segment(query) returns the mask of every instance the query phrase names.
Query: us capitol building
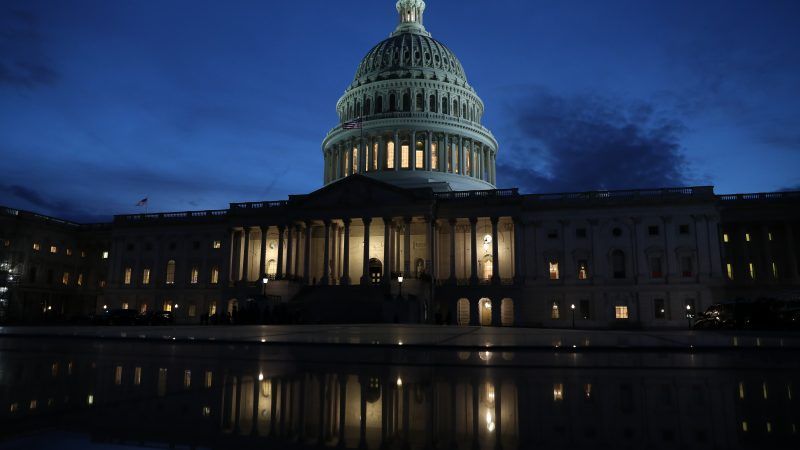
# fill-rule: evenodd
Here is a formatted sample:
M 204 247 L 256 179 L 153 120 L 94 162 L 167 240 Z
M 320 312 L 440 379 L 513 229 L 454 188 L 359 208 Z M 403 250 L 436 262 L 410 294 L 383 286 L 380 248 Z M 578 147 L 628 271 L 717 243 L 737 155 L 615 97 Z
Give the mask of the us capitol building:
M 0 208 L 0 258 L 2 275 L 0 320 L 22 321 L 99 312 L 106 309 L 171 310 L 180 322 L 198 322 L 207 315 L 256 317 L 301 322 L 392 322 L 500 326 L 586 327 L 681 327 L 712 303 L 740 298 L 797 298 L 800 291 L 798 235 L 800 192 L 718 195 L 709 186 L 548 194 L 520 194 L 517 189 L 497 189 L 496 158 L 500 146 L 490 131 L 480 124 L 485 108 L 454 53 L 430 35 L 423 25 L 424 0 L 398 0 L 399 24 L 391 35 L 368 51 L 336 107 L 340 123 L 322 140 L 323 188 L 277 201 L 232 204 L 223 210 L 121 215 L 104 224 L 80 224 L 6 207 Z

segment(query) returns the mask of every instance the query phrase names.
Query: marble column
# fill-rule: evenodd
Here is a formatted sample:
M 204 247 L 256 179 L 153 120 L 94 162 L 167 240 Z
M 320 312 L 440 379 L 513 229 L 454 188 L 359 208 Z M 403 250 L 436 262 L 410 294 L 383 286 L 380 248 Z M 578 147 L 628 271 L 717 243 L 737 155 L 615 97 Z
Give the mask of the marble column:
M 249 258 L 250 250 L 249 252 L 250 240 L 250 230 L 248 227 L 244 227 L 243 235 L 244 239 L 243 265 L 242 275 L 242 279 L 246 284 L 249 280 Z
M 286 268 L 286 277 L 291 279 L 294 274 L 293 265 L 292 267 L 293 257 L 293 239 L 292 226 L 293 225 L 289 224 L 286 229 L 287 235 L 287 245 Z
M 383 262 L 384 266 L 383 283 L 387 284 L 391 282 L 391 247 L 391 219 L 387 217 L 383 217 L 384 227 L 384 260 Z
M 284 274 L 283 265 L 284 243 L 284 235 L 285 225 L 282 224 L 277 227 L 279 233 L 277 250 L 278 252 L 277 258 L 276 279 L 282 279 Z M 262 253 L 262 259 L 264 256 Z
M 400 163 L 401 159 L 400 156 L 401 152 L 400 137 L 399 132 L 395 130 L 394 137 L 394 170 L 396 171 L 400 170 Z
M 293 274 L 297 277 L 299 273 L 300 248 L 301 244 L 301 228 L 299 224 L 295 224 L 295 234 L 296 238 L 295 245 L 296 246 L 295 251 L 294 263 Z
M 366 285 L 370 284 L 369 263 L 370 230 L 371 221 L 372 219 L 368 217 L 362 219 L 364 225 L 363 250 L 363 254 L 361 284 Z
M 463 137 L 458 135 L 458 153 L 457 171 L 454 171 L 454 173 L 463 174 L 464 172 L 464 160 L 463 141 Z
M 410 133 L 409 152 L 409 169 L 415 172 L 416 168 L 416 137 L 417 131 L 413 129 Z
M 404 251 L 404 271 L 406 276 L 410 276 L 411 272 L 411 218 L 407 216 L 404 220 L 405 228 Z
M 431 154 L 433 134 L 432 131 L 428 131 L 427 136 L 425 150 L 425 155 L 424 170 L 428 170 L 428 171 L 432 169 L 431 162 Z
M 525 266 L 524 237 L 524 225 L 520 217 L 514 217 L 513 222 L 513 230 L 514 236 L 513 243 L 514 247 L 512 252 L 514 260 L 514 283 L 518 285 L 524 284 L 525 274 L 526 270 Z
M 310 248 L 311 244 L 312 222 L 310 221 L 306 221 L 304 251 L 304 256 L 303 260 L 304 270 L 303 280 L 305 284 L 309 284 L 311 279 L 310 276 Z
M 478 284 L 477 255 L 476 240 L 477 242 L 477 217 L 469 217 L 470 227 L 470 236 L 471 240 L 470 245 L 470 262 L 471 266 L 470 275 L 470 284 Z
M 501 279 L 499 247 L 498 240 L 498 227 L 499 217 L 491 217 L 492 233 L 492 276 L 491 280 L 492 284 L 500 284 Z
M 328 285 L 330 276 L 330 266 L 329 262 L 330 256 L 330 241 L 331 221 L 327 219 L 324 222 L 324 236 L 323 265 L 323 271 L 322 278 L 320 281 L 320 285 Z
M 343 263 L 342 264 L 342 276 L 340 282 L 343 285 L 350 285 L 349 268 L 350 264 L 349 257 L 349 243 L 351 224 L 351 220 L 352 219 L 348 218 L 343 219 L 344 225 Z
M 456 238 L 455 240 L 456 234 L 457 219 L 453 218 L 449 219 L 450 229 L 450 235 L 449 239 L 450 247 L 449 252 L 450 256 L 449 263 L 450 272 L 449 277 L 451 283 L 455 284 L 457 280 L 456 273 Z
M 266 244 L 268 233 L 269 227 L 261 227 L 261 237 L 260 248 L 259 269 L 258 278 L 263 277 L 266 272 Z

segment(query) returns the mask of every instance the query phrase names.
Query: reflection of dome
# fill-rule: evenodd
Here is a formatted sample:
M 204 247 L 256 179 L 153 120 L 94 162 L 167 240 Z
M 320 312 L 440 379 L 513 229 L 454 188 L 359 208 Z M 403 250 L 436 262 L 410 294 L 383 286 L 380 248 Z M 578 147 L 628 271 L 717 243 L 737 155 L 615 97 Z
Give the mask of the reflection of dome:
M 498 145 L 492 133 L 480 124 L 484 111 L 484 104 L 467 81 L 463 67 L 452 51 L 430 36 L 423 24 L 424 0 L 399 0 L 396 5 L 400 21 L 392 35 L 372 48 L 361 61 L 353 81 L 336 105 L 340 124 L 330 131 L 323 142 L 325 165 L 324 181 L 328 184 L 357 173 L 405 188 L 429 187 L 437 191 L 495 189 L 495 162 Z

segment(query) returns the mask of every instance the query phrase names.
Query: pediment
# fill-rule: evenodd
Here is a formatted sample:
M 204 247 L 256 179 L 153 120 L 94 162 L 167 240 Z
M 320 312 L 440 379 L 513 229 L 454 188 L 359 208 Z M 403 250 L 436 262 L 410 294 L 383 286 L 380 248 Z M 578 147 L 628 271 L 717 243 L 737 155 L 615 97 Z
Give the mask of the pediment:
M 408 203 L 415 200 L 417 196 L 414 191 L 402 188 L 361 175 L 352 175 L 346 178 L 328 185 L 305 196 L 302 202 L 303 207 L 318 207 L 322 208 L 337 207 L 357 207 L 386 205 Z

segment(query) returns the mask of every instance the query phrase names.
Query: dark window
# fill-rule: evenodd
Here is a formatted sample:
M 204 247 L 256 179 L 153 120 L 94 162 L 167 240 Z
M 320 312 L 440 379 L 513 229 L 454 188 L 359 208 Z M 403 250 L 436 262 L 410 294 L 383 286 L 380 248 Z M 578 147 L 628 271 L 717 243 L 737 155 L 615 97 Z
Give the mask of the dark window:
M 402 98 L 402 103 L 403 101 L 402 107 L 403 111 L 408 112 L 412 111 L 411 110 L 411 101 L 409 93 L 405 93 Z
M 52 269 L 48 269 L 47 274 L 47 283 L 52 283 L 53 281 L 53 276 L 54 274 Z
M 689 233 L 689 225 L 687 224 L 683 224 L 679 225 L 679 234 L 686 235 L 690 234 Z
M 589 320 L 591 318 L 590 305 L 589 300 L 581 300 L 580 303 L 580 313 L 581 317 L 585 320 Z
M 661 258 L 659 257 L 654 257 L 650 259 L 651 270 L 651 274 L 652 278 L 660 278 L 663 276 Z
M 577 228 L 575 233 L 577 238 L 586 238 L 587 234 L 587 232 L 586 228 Z
M 424 98 L 422 94 L 417 94 L 416 97 L 416 103 L 415 107 L 416 111 L 423 111 L 424 107 Z
M 655 319 L 666 319 L 666 310 L 665 303 L 664 299 L 654 299 L 654 315 Z
M 615 237 L 620 237 L 622 234 L 622 230 L 619 228 L 614 228 L 612 231 L 612 235 Z
M 431 112 L 437 112 L 437 104 L 436 97 L 433 95 L 432 94 L 429 98 L 429 108 Z
M 548 240 L 549 239 L 557 239 L 558 237 L 558 231 L 556 230 L 549 230 L 547 233 Z
M 626 274 L 625 265 L 625 257 L 624 253 L 620 250 L 614 250 L 612 253 L 612 263 L 613 277 L 616 279 L 620 279 L 625 278 Z
M 633 390 L 631 385 L 627 384 L 620 385 L 620 410 L 623 412 L 628 413 L 632 412 L 634 408 L 633 401 Z
M 194 241 L 193 244 L 193 249 L 197 250 L 198 249 L 200 248 L 200 242 L 198 241 Z
M 36 267 L 31 267 L 29 271 L 29 282 L 31 283 L 35 283 L 36 281 L 37 270 Z
M 128 252 L 129 251 L 133 251 L 134 249 L 134 244 L 132 243 L 128 243 L 126 248 Z
M 658 226 L 657 225 L 653 225 L 648 227 L 648 234 L 651 236 L 658 236 L 660 231 Z
M 389 99 L 389 110 L 390 112 L 394 112 L 396 109 L 396 99 L 395 94 L 390 94 Z
M 175 250 L 176 248 L 176 244 L 175 242 L 171 242 L 169 245 L 169 250 Z
M 666 384 L 662 384 L 660 390 L 660 397 L 662 405 L 666 406 L 670 406 L 672 403 L 672 394 L 670 386 Z
M 145 244 L 145 249 L 149 251 L 152 250 L 152 243 L 149 242 Z
M 681 268 L 683 277 L 691 277 L 693 273 L 693 265 L 691 256 L 685 256 L 681 258 Z

